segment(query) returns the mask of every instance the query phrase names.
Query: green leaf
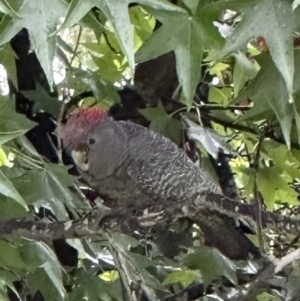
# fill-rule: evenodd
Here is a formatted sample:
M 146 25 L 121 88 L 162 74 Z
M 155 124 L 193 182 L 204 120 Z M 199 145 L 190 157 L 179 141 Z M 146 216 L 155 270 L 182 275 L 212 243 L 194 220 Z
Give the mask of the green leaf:
M 73 0 L 70 5 L 68 11 L 63 27 L 70 27 L 74 24 L 78 22 L 88 11 L 94 7 L 100 8 L 105 14 L 107 18 L 111 21 L 117 38 L 122 49 L 128 60 L 131 71 L 133 76 L 135 63 L 134 58 L 134 39 L 133 32 L 128 11 L 128 5 L 133 2 L 158 8 L 176 11 L 178 8 L 164 0 L 139 0 L 135 1 L 129 0 L 125 0 L 121 1 L 117 0 Z
M 226 87 L 222 88 L 218 88 L 214 86 L 211 86 L 209 90 L 209 102 L 217 103 L 225 106 L 228 105 L 229 100 L 231 99 L 232 89 L 233 88 Z
M 254 300 L 259 301 L 280 301 L 280 298 L 279 298 L 275 296 L 273 296 L 265 292 L 264 292 L 260 294 L 256 297 L 256 299 Z
M 25 97 L 34 102 L 34 109 L 36 112 L 43 111 L 50 113 L 54 118 L 57 118 L 61 104 L 58 100 L 57 98 L 54 98 L 48 95 L 50 94 L 37 82 L 36 85 L 36 89 L 31 91 L 21 91 L 21 92 Z
M 0 220 L 7 220 L 13 218 L 31 218 L 31 216 L 30 212 L 26 210 L 27 206 L 25 209 L 24 205 L 20 205 L 20 203 L 16 202 L 12 202 L 11 199 L 1 195 L 0 198 L 0 209 L 1 207 L 0 216 Z
M 121 69 L 116 65 L 115 60 L 108 56 L 98 57 L 91 55 L 93 59 L 94 62 L 99 69 L 99 73 L 101 74 L 101 78 L 102 78 L 107 81 L 114 82 L 118 81 L 120 80 L 122 76 Z M 109 52 L 112 53 L 112 51 Z
M 183 0 L 184 4 L 190 9 L 192 13 L 196 13 L 195 12 L 199 4 L 199 1 L 201 0 Z
M 59 274 L 61 272 L 61 268 L 59 263 L 54 252 L 45 244 L 40 242 L 28 242 L 28 243 L 22 246 L 21 249 L 22 257 L 25 262 L 30 265 L 31 269 L 33 270 L 43 265 L 48 262 L 57 270 L 56 274 Z
M 76 272 L 76 277 L 74 283 L 74 287 L 71 296 L 73 301 L 75 296 L 77 301 L 86 299 L 89 300 L 122 300 L 123 298 L 122 291 L 122 287 L 119 280 L 108 282 L 103 280 L 92 273 L 87 272 L 83 268 L 79 268 Z
M 7 72 L 9 78 L 17 89 L 18 87 L 17 79 L 16 62 L 16 56 L 10 44 L 6 44 L 5 46 L 1 48 L 0 53 L 0 64 L 2 64 L 5 68 Z
M 137 62 L 143 62 L 155 58 L 171 51 L 175 52 L 177 73 L 187 104 L 191 106 L 196 87 L 200 79 L 200 74 L 203 52 L 207 48 L 214 46 L 216 50 L 222 46 L 222 39 L 219 33 L 213 24 L 209 11 L 204 9 L 203 5 L 199 5 L 197 12 L 190 16 L 186 11 L 182 10 L 172 12 L 159 10 L 155 9 L 150 11 L 163 25 L 155 31 L 152 35 L 139 50 L 136 56 Z
M 2 173 L 1 168 L 0 170 L 0 193 L 14 200 L 27 209 L 27 206 L 25 201 L 16 189 L 10 180 Z
M 56 257 L 55 253 L 46 245 L 43 243 L 37 242 L 33 242 L 25 245 L 21 248 L 22 256 L 24 260 L 31 269 L 32 273 L 28 278 L 29 285 L 32 291 L 40 290 L 46 300 L 64 300 L 66 293 L 65 289 L 63 285 L 62 276 L 62 269 L 59 262 Z
M 21 270 L 26 268 L 26 265 L 22 259 L 22 258 L 18 249 L 10 243 L 0 240 L 0 265 L 3 267 L 14 268 L 19 269 Z
M 291 178 L 300 178 L 299 160 L 294 156 L 292 152 L 288 151 L 288 149 L 283 145 L 275 142 L 271 140 L 265 140 L 262 146 L 265 153 L 273 160 L 277 167 L 281 168 L 282 171 L 287 173 Z
M 160 263 L 158 261 L 151 259 L 150 259 L 145 256 L 138 254 L 139 253 L 128 252 L 127 254 L 131 259 L 134 264 L 135 267 L 140 269 L 144 269 L 152 266 L 156 266 Z
M 162 104 L 160 102 L 157 107 L 153 108 L 139 109 L 139 111 L 144 117 L 150 121 L 152 121 L 156 119 L 157 118 L 162 117 L 166 117 L 168 116 Z
M 17 12 L 18 16 L 11 17 L 7 15 L 3 18 L 0 25 L 1 29 L 0 40 L 0 46 L 8 42 L 24 28 L 28 30 L 32 47 L 36 54 L 43 68 L 49 83 L 51 87 L 53 83 L 52 70 L 52 63 L 55 52 L 55 37 L 49 35 L 55 31 L 61 17 L 64 17 L 66 9 L 66 5 L 63 1 L 59 0 L 50 1 L 46 0 L 8 0 L 7 3 Z
M 7 300 L 9 301 L 11 299 L 5 299 L 8 297 L 6 296 L 3 297 L 2 292 L 4 292 L 4 294 L 7 290 L 7 287 L 9 287 L 20 300 L 20 297 L 14 285 L 14 282 L 18 280 L 16 276 L 12 272 L 4 270 L 0 270 L 0 291 L 3 290 L 0 293 L 0 300 Z
M 12 153 L 9 153 L 7 156 L 6 154 L 2 148 L 0 148 L 0 167 L 3 166 L 11 167 L 13 166 L 13 162 L 14 156 Z
M 99 275 L 99 277 L 105 281 L 109 282 L 117 280 L 119 278 L 119 274 L 117 270 L 113 270 L 111 271 L 107 271 Z
M 252 80 L 256 75 L 258 71 L 258 67 L 256 66 L 254 61 L 252 61 L 245 55 L 241 52 L 236 53 L 238 54 L 234 54 L 235 59 L 235 63 L 233 71 L 233 81 L 234 97 L 236 97 L 240 91 L 248 81 Z
M 290 4 L 285 0 L 271 0 L 241 1 L 238 4 L 236 0 L 226 2 L 226 9 L 231 8 L 234 10 L 238 10 L 242 15 L 242 20 L 232 33 L 228 38 L 225 46 L 222 52 L 223 56 L 227 55 L 238 49 L 243 47 L 252 39 L 261 36 L 265 39 L 273 59 L 277 68 L 283 77 L 290 98 L 293 92 L 294 57 L 293 48 L 293 41 L 294 21 L 295 17 Z
M 213 248 L 207 247 L 197 248 L 197 252 L 187 255 L 184 260 L 184 264 L 191 269 L 199 269 L 203 278 L 203 282 L 207 285 L 213 280 L 219 277 L 226 276 L 233 284 L 237 284 L 236 272 L 236 268 L 235 264 L 223 255 L 217 250 Z
M 200 276 L 196 271 L 192 270 L 183 270 L 181 271 L 176 271 L 172 272 L 167 276 L 163 282 L 163 285 L 166 285 L 180 283 L 182 284 L 185 289 L 187 287 L 197 280 L 199 280 Z
M 33 204 L 37 206 L 43 206 L 51 210 L 59 220 L 66 220 L 68 217 L 65 206 L 77 217 L 76 208 L 84 207 L 84 203 L 83 205 L 68 188 L 68 186 L 72 185 L 76 178 L 68 174 L 67 169 L 65 166 L 54 164 L 45 164 L 45 168 L 38 169 L 25 172 L 23 175 L 13 180 L 14 185 L 17 187 L 20 193 L 26 200 L 28 204 Z
M 140 48 L 140 47 L 151 35 L 154 29 L 155 25 L 156 22 L 154 17 L 147 12 L 140 6 L 135 6 L 130 8 L 129 12 L 130 14 L 130 18 L 134 26 L 134 47 L 135 51 Z
M 180 122 L 171 117 L 167 116 L 163 117 L 158 117 L 153 120 L 148 128 L 159 133 L 167 137 L 174 142 L 174 143 L 179 144 L 181 139 L 181 129 Z
M 40 291 L 45 300 L 50 301 L 54 299 L 60 301 L 66 300 L 66 292 L 60 275 L 54 274 L 53 267 L 49 265 L 51 264 L 46 262 L 43 266 L 36 269 L 33 273 L 28 276 L 28 285 L 32 293 L 34 294 L 38 291 Z
M 9 3 L 7 0 L 1 0 L 0 3 L 0 11 L 11 16 L 19 17 L 20 19 L 20 17 L 17 13 Z
M 283 172 L 278 166 L 268 167 L 258 169 L 257 182 L 258 189 L 263 196 L 264 202 L 269 210 L 273 209 L 274 205 L 278 200 L 281 201 L 296 205 L 298 202 L 297 197 L 297 193 L 289 187 L 288 183 L 284 178 Z M 291 180 L 291 178 L 288 179 Z
M 1 285 L 0 286 L 0 300 L 3 301 L 10 301 L 10 299 L 8 297 L 7 292 L 7 288 L 5 284 Z
M 252 110 L 263 108 L 265 110 L 272 109 L 275 113 L 281 127 L 287 146 L 290 147 L 290 133 L 293 117 L 294 119 L 294 105 L 289 102 L 289 97 L 286 85 L 280 73 L 274 64 L 271 58 L 268 54 L 263 54 L 256 58 L 261 68 L 256 77 L 251 82 L 244 91 L 239 94 L 235 101 L 236 102 L 242 101 L 249 98 L 254 101 L 254 109 L 250 109 L 241 120 L 245 120 L 250 115 Z M 295 61 L 298 65 L 300 61 L 300 56 L 297 56 Z
M 26 118 L 24 115 L 18 114 L 15 112 L 12 101 L 4 97 L 0 97 L 0 145 L 5 143 L 11 140 L 24 134 L 34 126 L 35 126 L 35 123 Z
M 120 233 L 113 233 L 111 236 L 111 238 L 115 244 L 119 245 L 120 246 L 125 250 L 129 251 L 132 248 L 137 246 L 138 245 L 138 241 L 134 238 L 130 236 Z
M 107 108 L 109 107 L 116 102 L 119 98 L 119 97 L 113 84 L 102 80 L 96 72 L 82 71 L 77 71 L 73 74 L 78 77 L 79 77 L 81 82 L 82 82 L 93 91 L 93 93 L 101 106 Z

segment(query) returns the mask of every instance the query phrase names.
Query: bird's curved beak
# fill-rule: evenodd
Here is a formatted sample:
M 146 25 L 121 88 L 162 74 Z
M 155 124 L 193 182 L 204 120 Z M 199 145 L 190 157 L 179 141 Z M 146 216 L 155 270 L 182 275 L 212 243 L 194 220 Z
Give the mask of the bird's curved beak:
M 88 171 L 89 167 L 89 165 L 87 157 L 87 152 L 85 151 L 78 151 L 72 150 L 71 153 L 71 155 L 75 163 L 80 169 L 84 171 Z

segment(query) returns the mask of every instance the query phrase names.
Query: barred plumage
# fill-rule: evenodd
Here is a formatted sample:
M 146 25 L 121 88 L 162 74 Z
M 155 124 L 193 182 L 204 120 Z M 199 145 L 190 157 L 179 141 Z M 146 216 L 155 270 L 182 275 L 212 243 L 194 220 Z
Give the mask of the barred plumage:
M 128 206 L 141 203 L 146 204 L 166 204 L 170 206 L 174 204 L 183 206 L 196 201 L 204 208 L 200 213 L 201 219 L 198 223 L 205 235 L 209 244 L 217 247 L 226 255 L 234 259 L 244 259 L 250 252 L 257 255 L 257 249 L 247 237 L 237 223 L 234 217 L 210 207 L 205 195 L 212 194 L 222 196 L 221 190 L 202 169 L 195 165 L 177 145 L 161 135 L 136 124 L 125 121 L 115 121 L 111 118 L 99 113 L 97 119 L 94 111 L 84 110 L 74 114 L 62 129 L 61 135 L 65 146 L 72 154 L 74 160 L 82 175 L 90 185 L 104 195 L 120 204 L 128 204 Z M 207 206 L 203 206 L 202 199 Z

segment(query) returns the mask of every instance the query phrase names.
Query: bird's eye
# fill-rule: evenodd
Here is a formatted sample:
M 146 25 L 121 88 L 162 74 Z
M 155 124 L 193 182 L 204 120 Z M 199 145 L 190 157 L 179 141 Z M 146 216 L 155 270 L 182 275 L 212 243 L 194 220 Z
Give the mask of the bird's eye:
M 90 138 L 89 141 L 90 146 L 91 145 L 95 143 L 95 139 L 94 138 Z

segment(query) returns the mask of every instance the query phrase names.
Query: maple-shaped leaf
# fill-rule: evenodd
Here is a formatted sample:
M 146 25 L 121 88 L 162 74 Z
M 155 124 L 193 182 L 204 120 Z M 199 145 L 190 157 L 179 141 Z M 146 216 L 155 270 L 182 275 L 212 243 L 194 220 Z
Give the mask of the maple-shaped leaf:
M 0 38 L 0 45 L 8 42 L 24 28 L 27 29 L 30 37 L 31 47 L 35 52 L 47 77 L 47 78 L 51 87 L 53 82 L 52 71 L 52 63 L 55 52 L 55 37 L 49 37 L 56 29 L 56 28 L 59 23 L 59 19 L 64 16 L 67 8 L 65 3 L 60 0 L 55 0 L 51 1 L 45 0 L 8 0 L 6 1 L 18 15 L 13 17 L 5 15 L 0 24 L 1 31 Z
M 230 1 L 221 1 L 214 5 L 227 6 L 225 7 L 239 12 L 242 16 L 242 20 L 227 39 L 226 44 L 222 52 L 222 56 L 225 56 L 240 48 L 244 47 L 252 38 L 263 37 L 267 45 L 273 59 L 278 69 L 281 73 L 287 86 L 289 97 L 292 97 L 293 87 L 294 61 L 293 48 L 293 37 L 295 14 L 290 3 L 285 0 L 251 0 L 239 1 L 234 0 Z
M 183 92 L 188 105 L 192 103 L 195 90 L 200 78 L 201 69 L 201 65 L 204 49 L 214 48 L 217 52 L 223 45 L 223 39 L 217 29 L 213 24 L 213 16 L 205 9 L 201 1 L 197 9 L 193 15 L 183 10 L 171 13 L 155 9 L 150 11 L 163 25 L 152 34 L 152 35 L 138 51 L 136 57 L 137 62 L 142 62 L 155 58 L 171 51 L 175 52 L 177 73 L 179 81 L 182 86 Z
M 36 88 L 35 90 L 25 91 L 21 91 L 22 94 L 28 99 L 33 101 L 34 103 L 34 111 L 38 112 L 40 111 L 44 111 L 51 114 L 55 119 L 58 115 L 59 111 L 61 105 L 58 99 L 50 96 L 48 92 L 37 82 L 36 83 Z
M 165 0 L 121 0 L 73 0 L 70 5 L 68 11 L 65 22 L 62 28 L 70 27 L 80 20 L 94 7 L 101 9 L 106 16 L 111 22 L 120 45 L 127 58 L 132 74 L 134 73 L 135 62 L 134 59 L 134 40 L 133 27 L 132 27 L 128 11 L 128 5 L 133 2 L 154 8 L 170 11 L 180 11 L 180 8 L 179 8 Z
M 248 111 L 245 115 L 240 118 L 240 120 L 246 120 L 250 117 L 256 116 L 252 113 L 254 112 L 258 115 L 269 110 L 271 109 L 275 114 L 281 126 L 282 132 L 288 147 L 290 147 L 290 133 L 293 119 L 295 118 L 298 126 L 296 107 L 300 99 L 300 86 L 299 82 L 300 62 L 300 51 L 296 49 L 293 55 L 295 58 L 295 72 L 294 76 L 295 88 L 294 92 L 295 99 L 295 103 L 290 103 L 288 90 L 282 75 L 276 67 L 273 60 L 268 53 L 265 53 L 256 57 L 256 59 L 261 68 L 257 75 L 243 91 L 239 95 L 233 102 L 239 102 L 249 98 L 254 102 L 254 108 Z

